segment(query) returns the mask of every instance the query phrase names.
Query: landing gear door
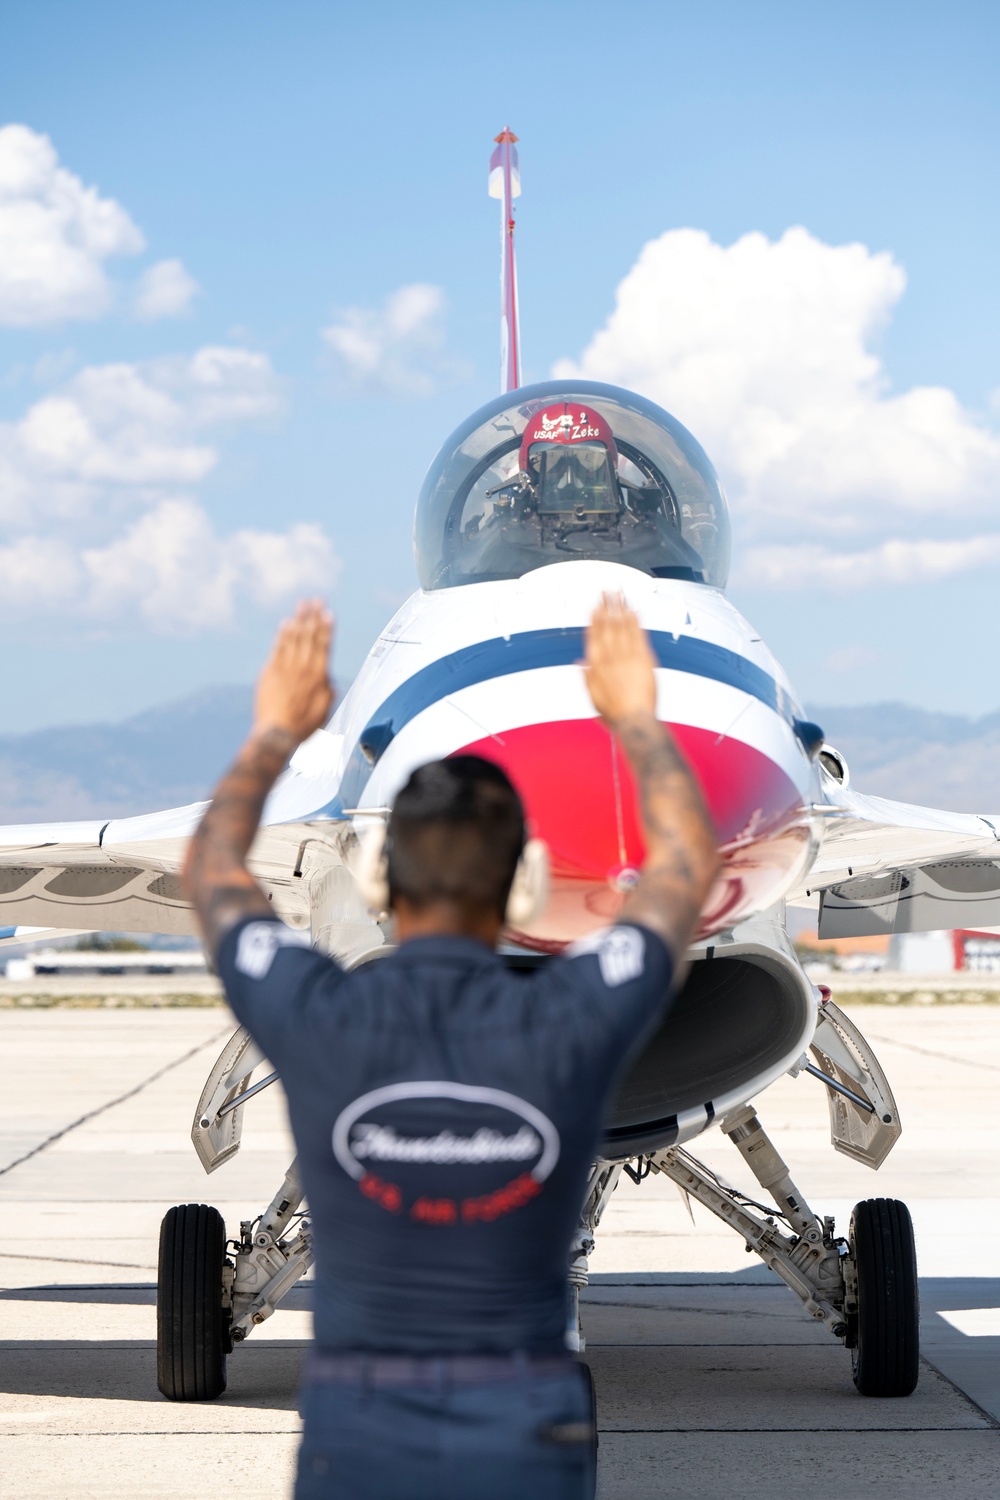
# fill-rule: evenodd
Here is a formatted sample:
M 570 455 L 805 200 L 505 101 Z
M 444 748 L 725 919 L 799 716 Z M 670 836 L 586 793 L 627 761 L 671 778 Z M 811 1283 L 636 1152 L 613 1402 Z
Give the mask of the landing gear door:
M 263 1059 L 263 1055 L 246 1030 L 239 1028 L 225 1045 L 207 1080 L 199 1100 L 192 1127 L 192 1142 L 206 1172 L 210 1173 L 239 1151 L 242 1127 L 243 1105 L 239 1104 L 220 1115 L 219 1110 L 241 1097 L 249 1085 L 252 1072 Z
M 870 1101 L 874 1111 L 869 1112 L 834 1090 L 828 1089 L 832 1145 L 840 1152 L 877 1170 L 901 1135 L 901 1126 L 894 1098 L 882 1068 L 860 1030 L 831 1000 L 820 1008 L 818 1024 L 810 1048 L 817 1065 L 822 1071 Z

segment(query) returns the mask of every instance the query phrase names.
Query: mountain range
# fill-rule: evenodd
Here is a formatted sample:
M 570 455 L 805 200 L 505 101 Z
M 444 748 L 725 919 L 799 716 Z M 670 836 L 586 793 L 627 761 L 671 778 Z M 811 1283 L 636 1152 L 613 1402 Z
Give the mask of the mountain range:
M 114 724 L 78 725 L 0 736 L 0 823 L 129 816 L 196 801 L 206 795 L 245 734 L 250 721 L 252 687 L 231 685 L 210 688 Z M 1000 812 L 1000 711 L 979 719 L 936 713 L 895 702 L 852 707 L 808 705 L 806 711 L 847 759 L 853 787 L 866 792 L 958 811 Z
M 114 724 L 74 725 L 0 736 L 0 823 L 120 817 L 182 805 L 203 798 L 233 755 L 249 727 L 253 689 L 249 686 L 216 686 Z

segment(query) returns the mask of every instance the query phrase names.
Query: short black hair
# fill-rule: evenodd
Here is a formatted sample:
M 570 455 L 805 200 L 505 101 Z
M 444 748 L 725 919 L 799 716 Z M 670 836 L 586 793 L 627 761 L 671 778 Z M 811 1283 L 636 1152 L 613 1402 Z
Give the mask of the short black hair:
M 520 797 L 502 768 L 476 755 L 462 755 L 426 764 L 414 771 L 395 799 L 388 827 L 388 874 L 391 902 L 401 896 L 417 909 L 447 900 L 475 913 L 491 911 L 502 917 L 525 838 L 525 817 Z

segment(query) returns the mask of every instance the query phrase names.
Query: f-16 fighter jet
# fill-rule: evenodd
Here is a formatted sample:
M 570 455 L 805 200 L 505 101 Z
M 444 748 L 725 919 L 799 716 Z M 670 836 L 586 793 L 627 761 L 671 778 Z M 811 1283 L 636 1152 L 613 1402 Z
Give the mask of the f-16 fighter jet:
M 819 892 L 821 936 L 1000 924 L 1000 819 L 941 812 L 865 796 L 852 788 L 846 760 L 803 715 L 793 688 L 771 652 L 725 596 L 731 537 L 726 499 L 713 466 L 694 436 L 668 413 L 634 392 L 576 379 L 521 386 L 513 205 L 520 187 L 514 134 L 501 132 L 491 164 L 491 191 L 502 200 L 502 392 L 445 439 L 416 503 L 417 590 L 388 623 L 331 720 L 297 751 L 268 801 L 250 865 L 287 926 L 349 967 L 376 961 L 395 941 L 391 921 L 371 898 L 370 859 L 395 794 L 419 764 L 471 752 L 501 764 L 521 792 L 534 835 L 547 848 L 548 897 L 514 909 L 506 936 L 506 962 L 528 970 L 613 921 L 644 857 L 633 782 L 615 741 L 595 715 L 582 679 L 583 630 L 602 594 L 624 594 L 649 634 L 657 660 L 659 707 L 701 784 L 721 845 L 721 872 L 704 906 L 680 996 L 621 1084 L 589 1182 L 569 1268 L 568 1345 L 582 1348 L 577 1303 L 602 1215 L 621 1176 L 663 1175 L 722 1220 L 790 1287 L 806 1314 L 848 1348 L 861 1394 L 905 1397 L 917 1382 L 917 1286 L 912 1224 L 904 1203 L 878 1197 L 857 1204 L 845 1235 L 808 1201 L 765 1133 L 754 1103 L 781 1074 L 809 1074 L 828 1095 L 833 1148 L 877 1170 L 901 1134 L 899 1114 L 886 1077 L 860 1031 L 804 973 L 785 929 L 785 902 Z M 185 1205 L 168 1212 L 160 1245 L 159 1387 L 172 1399 L 209 1399 L 225 1389 L 226 1359 L 275 1309 L 312 1262 L 311 1232 L 294 1163 L 268 1206 L 249 1212 L 231 1239 L 214 1207 Z M 178 876 L 203 807 L 196 805 L 129 819 L 0 829 L 0 922 L 60 928 L 191 934 L 196 928 Z M 208 1173 L 238 1151 L 244 1112 L 275 1077 L 246 1032 L 236 1032 L 212 1070 L 193 1116 L 193 1144 Z M 719 1128 L 774 1203 L 766 1208 L 725 1184 L 693 1154 L 698 1137 Z M 378 1112 L 356 1123 L 367 1141 L 378 1135 Z

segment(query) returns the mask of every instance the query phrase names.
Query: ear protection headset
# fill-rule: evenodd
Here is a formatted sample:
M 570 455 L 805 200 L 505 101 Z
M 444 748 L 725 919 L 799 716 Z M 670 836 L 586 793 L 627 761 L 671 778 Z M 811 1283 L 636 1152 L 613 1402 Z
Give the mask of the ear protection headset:
M 516 868 L 504 915 L 504 925 L 514 928 L 523 928 L 542 914 L 548 897 L 549 883 L 549 860 L 547 845 L 541 839 L 533 838 L 526 841 Z M 373 827 L 360 835 L 358 853 L 354 862 L 354 872 L 362 896 L 372 913 L 381 921 L 388 915 L 390 900 L 388 872 L 389 844 L 387 827 Z

